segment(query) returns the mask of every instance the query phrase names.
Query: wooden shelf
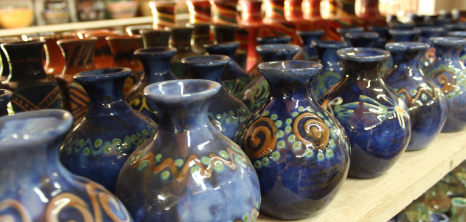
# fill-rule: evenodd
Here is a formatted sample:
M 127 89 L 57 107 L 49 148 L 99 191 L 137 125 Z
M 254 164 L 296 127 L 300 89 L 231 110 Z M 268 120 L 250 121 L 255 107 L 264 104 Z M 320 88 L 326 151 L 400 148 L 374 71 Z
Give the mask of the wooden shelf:
M 321 213 L 313 217 L 301 220 L 299 221 L 339 221 L 352 222 L 350 221 L 386 222 L 401 211 L 415 199 L 421 195 L 445 175 L 466 159 L 466 131 L 455 133 L 441 133 L 431 145 L 423 150 L 406 152 L 390 170 L 385 174 L 375 179 L 365 180 L 347 179 L 332 203 Z M 259 222 L 274 221 L 281 221 L 260 215 L 258 220 Z

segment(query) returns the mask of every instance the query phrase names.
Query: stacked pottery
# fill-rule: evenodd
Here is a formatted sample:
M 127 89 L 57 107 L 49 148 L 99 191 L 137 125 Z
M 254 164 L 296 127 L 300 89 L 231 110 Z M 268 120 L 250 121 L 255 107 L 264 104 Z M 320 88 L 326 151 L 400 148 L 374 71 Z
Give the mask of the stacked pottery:
M 133 221 L 121 202 L 101 185 L 87 179 L 73 175 L 63 167 L 58 158 L 58 151 L 64 136 L 71 127 L 73 120 L 71 114 L 67 111 L 55 109 L 26 112 L 0 118 L 0 141 L 2 141 L 0 145 L 0 204 L 2 208 L 1 221 L 74 221 L 78 219 L 93 221 Z
M 131 108 L 123 99 L 123 88 L 125 80 L 131 73 L 130 68 L 114 68 L 112 69 L 102 69 L 79 73 L 73 77 L 86 91 L 89 96 L 90 102 L 89 108 L 83 120 L 65 137 L 63 146 L 60 151 L 60 159 L 64 166 L 73 173 L 90 179 L 97 182 L 113 193 L 118 175 L 121 168 L 131 153 L 154 134 L 156 128 L 154 123 L 145 116 Z
M 251 163 L 239 146 L 221 134 L 213 127 L 208 118 L 208 109 L 209 103 L 215 105 L 212 99 L 221 89 L 221 85 L 215 82 L 206 80 L 177 80 L 157 83 L 147 86 L 144 93 L 160 110 L 160 122 L 154 137 L 139 148 L 131 155 L 121 170 L 116 187 L 116 195 L 120 198 L 136 221 L 255 221 L 259 213 L 260 200 L 259 181 Z
M 248 108 L 242 102 L 232 95 L 223 87 L 222 87 L 216 95 L 212 97 L 210 105 L 208 109 L 208 117 L 212 125 L 223 135 L 230 139 L 234 139 L 235 134 L 236 134 L 241 123 L 251 114 Z M 222 71 L 229 62 L 230 58 L 228 56 L 220 55 L 207 55 L 205 56 L 195 56 L 183 58 L 182 61 L 188 71 L 194 79 L 202 79 L 209 80 L 221 83 L 221 79 Z
M 385 48 L 391 52 L 394 62 L 393 68 L 384 79 L 384 82 L 393 89 L 408 106 L 411 122 L 411 136 L 407 150 L 416 150 L 424 148 L 433 141 L 440 132 L 445 124 L 447 109 L 446 101 L 444 96 L 439 89 L 433 82 L 426 78 L 418 65 L 418 59 L 429 47 L 428 43 L 405 42 L 400 43 L 388 43 Z
M 259 64 L 259 70 L 269 83 L 270 94 L 266 102 L 243 123 L 236 137 L 236 141 L 246 153 L 253 163 L 259 178 L 262 198 L 261 212 L 269 216 L 282 219 L 300 219 L 310 217 L 323 210 L 333 199 L 346 178 L 350 161 L 350 146 L 344 131 L 333 117 L 318 104 L 315 97 L 309 93 L 308 86 L 311 79 L 320 72 L 322 66 L 316 62 L 306 61 L 276 61 Z
M 396 161 L 407 148 L 411 133 L 411 128 L 408 109 L 405 103 L 389 88 L 385 84 L 380 77 L 379 68 L 383 61 L 389 57 L 389 51 L 371 48 L 344 48 L 337 51 L 338 56 L 344 64 L 345 74 L 341 80 L 324 95 L 322 104 L 342 125 L 348 135 L 351 146 L 351 163 L 348 176 L 355 178 L 374 178 L 386 172 Z

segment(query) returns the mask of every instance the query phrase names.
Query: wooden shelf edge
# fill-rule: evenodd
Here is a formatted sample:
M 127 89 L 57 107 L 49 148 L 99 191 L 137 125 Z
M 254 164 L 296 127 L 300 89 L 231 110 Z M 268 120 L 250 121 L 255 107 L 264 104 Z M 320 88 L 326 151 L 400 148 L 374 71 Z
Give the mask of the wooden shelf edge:
M 401 211 L 415 199 L 421 195 L 445 175 L 466 159 L 466 131 L 454 133 L 442 133 L 426 148 L 422 150 L 406 152 L 387 173 L 377 178 L 368 180 L 347 179 L 334 200 L 324 211 L 313 217 L 298 221 L 368 221 L 373 222 L 377 221 L 386 222 Z M 279 220 L 266 217 L 261 215 L 258 220 L 259 222 L 280 221 Z

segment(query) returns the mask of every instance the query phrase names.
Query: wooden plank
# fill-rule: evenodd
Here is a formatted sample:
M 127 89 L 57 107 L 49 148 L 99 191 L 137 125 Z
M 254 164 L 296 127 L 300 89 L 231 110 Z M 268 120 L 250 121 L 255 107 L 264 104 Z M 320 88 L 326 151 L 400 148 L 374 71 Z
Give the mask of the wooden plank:
M 377 178 L 366 180 L 348 179 L 333 201 L 324 211 L 313 217 L 298 221 L 339 221 L 352 222 L 350 221 L 386 222 L 398 213 L 414 200 L 421 195 L 445 175 L 466 159 L 466 131 L 456 133 L 442 133 L 427 148 L 417 151 L 406 152 L 390 170 L 385 174 Z M 273 221 L 281 221 L 261 215 L 258 221 L 264 222 Z

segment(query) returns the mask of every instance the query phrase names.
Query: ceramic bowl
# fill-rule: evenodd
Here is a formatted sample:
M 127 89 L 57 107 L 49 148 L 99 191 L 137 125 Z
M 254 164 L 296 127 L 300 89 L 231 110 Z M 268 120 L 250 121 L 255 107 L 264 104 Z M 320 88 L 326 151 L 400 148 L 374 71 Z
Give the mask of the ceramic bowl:
M 30 25 L 31 25 L 34 16 L 33 11 L 32 9 L 25 7 L 16 8 L 12 7 L 7 7 L 9 8 L 0 8 L 0 26 L 3 28 L 15 28 L 26 27 Z
M 113 19 L 130 18 L 135 16 L 137 10 L 138 4 L 138 2 L 134 1 L 126 1 L 122 2 L 116 2 L 106 3 L 106 6 L 107 10 Z

